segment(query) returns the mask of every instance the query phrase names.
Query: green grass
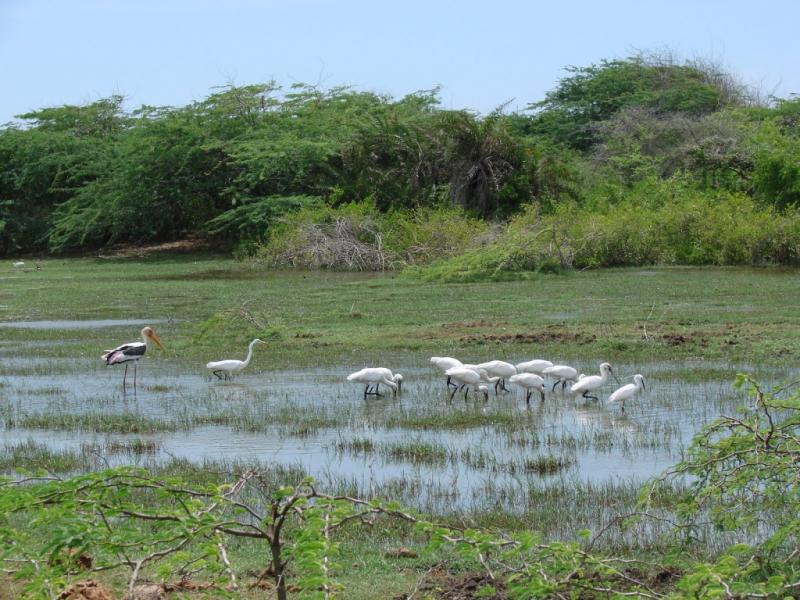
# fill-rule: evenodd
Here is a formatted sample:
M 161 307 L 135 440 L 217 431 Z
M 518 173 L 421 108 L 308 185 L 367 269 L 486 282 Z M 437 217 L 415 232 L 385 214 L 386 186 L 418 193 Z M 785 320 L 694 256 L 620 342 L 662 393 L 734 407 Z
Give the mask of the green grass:
M 361 388 L 326 389 L 332 375 L 307 375 L 315 394 L 258 389 L 240 397 L 236 385 L 214 382 L 197 394 L 184 381 L 152 383 L 147 372 L 148 361 L 163 361 L 179 376 L 202 377 L 205 360 L 243 356 L 248 340 L 259 336 L 270 345 L 257 349 L 251 376 L 282 370 L 307 374 L 320 367 L 389 362 L 394 356 L 425 369 L 430 355 L 550 358 L 596 364 L 599 358 L 644 366 L 651 402 L 690 415 L 700 423 L 731 404 L 731 364 L 745 365 L 780 379 L 800 361 L 800 313 L 788 307 L 800 281 L 799 271 L 783 269 L 722 268 L 666 268 L 587 271 L 497 283 L 425 283 L 391 275 L 277 272 L 212 256 L 140 261 L 67 260 L 45 261 L 43 270 L 15 275 L 0 286 L 0 321 L 59 319 L 161 319 L 155 326 L 168 350 L 148 353 L 140 397 L 155 396 L 166 417 L 139 412 L 136 396 L 123 397 L 117 388 L 99 395 L 58 383 L 61 376 L 97 377 L 101 351 L 137 337 L 139 326 L 69 330 L 0 329 L 0 356 L 18 359 L 0 365 L 0 420 L 4 426 L 89 433 L 97 437 L 74 450 L 55 451 L 37 442 L 9 444 L 0 450 L 0 470 L 7 473 L 19 468 L 67 473 L 97 468 L 102 460 L 133 463 L 200 483 L 217 484 L 248 468 L 262 469 L 275 486 L 299 482 L 306 471 L 280 455 L 267 462 L 163 459 L 161 442 L 148 439 L 205 426 L 221 426 L 237 432 L 307 441 L 323 433 L 339 433 L 326 447 L 338 458 L 364 460 L 364 472 L 384 463 L 395 469 L 389 478 L 331 475 L 319 483 L 331 492 L 416 501 L 431 515 L 467 526 L 541 530 L 546 537 L 568 539 L 634 506 L 641 482 L 635 478 L 590 483 L 572 475 L 581 453 L 644 455 L 650 450 L 676 457 L 681 453 L 678 416 L 638 418 L 619 419 L 614 427 L 595 427 L 591 420 L 578 431 L 537 428 L 540 413 L 557 417 L 567 401 L 551 398 L 526 410 L 516 397 L 463 400 L 460 394 L 449 404 L 441 388 L 423 384 L 416 394 L 351 403 Z M 373 598 L 377 588 L 388 598 L 409 591 L 433 561 L 386 558 L 387 544 L 399 545 L 397 532 L 375 531 L 341 539 L 349 599 Z M 610 533 L 604 543 L 615 550 L 639 553 L 659 548 L 661 530 Z M 478 487 L 466 492 L 456 486 L 459 469 L 469 470 Z M 48 377 L 48 383 L 26 385 L 27 376 Z M 415 474 L 415 470 L 441 469 L 437 476 Z M 245 544 L 235 550 L 247 556 L 254 551 Z M 112 439 L 117 433 L 138 434 L 123 440 Z M 685 360 L 678 376 L 671 370 Z
M 0 320 L 140 318 L 174 320 L 156 326 L 167 348 L 166 357 L 197 361 L 219 358 L 221 352 L 243 352 L 246 342 L 257 335 L 266 337 L 272 366 L 337 363 L 345 352 L 354 358 L 392 349 L 414 350 L 424 354 L 463 354 L 479 349 L 501 354 L 526 348 L 532 355 L 634 357 L 649 360 L 684 356 L 757 360 L 778 356 L 787 361 L 800 358 L 800 316 L 786 309 L 782 298 L 792 298 L 800 278 L 797 271 L 782 269 L 724 268 L 684 268 L 624 269 L 537 276 L 534 280 L 459 284 L 425 283 L 388 275 L 274 272 L 224 259 L 208 258 L 191 260 L 109 261 L 86 259 L 47 261 L 41 271 L 25 273 L 6 281 L 0 290 Z M 47 349 L 50 355 L 93 356 L 109 345 L 137 336 L 138 326 L 114 329 L 58 331 L 59 345 Z M 3 329 L 6 340 L 51 341 L 54 333 L 41 330 Z

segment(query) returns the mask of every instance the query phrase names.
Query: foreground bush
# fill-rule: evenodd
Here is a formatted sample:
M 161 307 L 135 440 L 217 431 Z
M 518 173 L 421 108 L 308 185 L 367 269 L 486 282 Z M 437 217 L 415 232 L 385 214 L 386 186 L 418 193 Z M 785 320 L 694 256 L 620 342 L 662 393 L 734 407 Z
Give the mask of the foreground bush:
M 792 208 L 782 212 L 759 204 L 747 196 L 730 192 L 702 193 L 673 179 L 667 182 L 646 181 L 617 199 L 611 195 L 592 205 L 580 207 L 573 203 L 558 205 L 551 214 L 541 215 L 538 205 L 531 205 L 508 224 L 503 233 L 485 247 L 473 248 L 461 255 L 411 272 L 415 276 L 428 280 L 459 281 L 518 278 L 525 273 L 571 269 L 652 265 L 750 265 L 769 264 L 800 265 L 800 211 Z
M 589 531 L 576 541 L 547 541 L 533 531 L 507 533 L 481 529 L 463 529 L 437 523 L 391 503 L 322 493 L 309 479 L 283 488 L 266 473 L 247 469 L 229 483 L 200 485 L 179 479 L 154 475 L 143 469 L 119 468 L 63 479 L 42 474 L 17 481 L 0 481 L 0 552 L 10 574 L 24 581 L 24 598 L 53 597 L 88 570 L 126 572 L 129 597 L 143 578 L 156 576 L 164 583 L 182 581 L 188 576 L 205 578 L 214 588 L 216 597 L 237 597 L 244 584 L 235 540 L 250 540 L 263 546 L 260 555 L 280 600 L 288 598 L 291 589 L 306 598 L 348 597 L 339 579 L 345 568 L 336 562 L 341 556 L 338 533 L 344 527 L 371 526 L 380 518 L 411 524 L 426 543 L 431 564 L 441 565 L 443 549 L 455 550 L 467 568 L 485 570 L 491 582 L 478 591 L 479 597 L 492 597 L 501 586 L 510 598 L 791 598 L 800 590 L 800 489 L 796 467 L 800 459 L 800 393 L 788 393 L 794 384 L 768 392 L 747 376 L 740 375 L 736 384 L 747 389 L 752 403 L 738 415 L 721 417 L 704 427 L 687 448 L 685 460 L 643 490 L 642 513 L 618 516 L 591 539 Z M 613 526 L 644 527 L 648 518 L 672 523 L 671 556 L 649 561 L 601 554 L 594 549 L 599 538 Z M 728 533 L 735 542 L 708 560 L 697 542 L 710 527 Z M 672 479 L 690 477 L 689 492 L 679 498 L 659 490 Z M 645 577 L 646 569 L 671 576 L 657 585 Z

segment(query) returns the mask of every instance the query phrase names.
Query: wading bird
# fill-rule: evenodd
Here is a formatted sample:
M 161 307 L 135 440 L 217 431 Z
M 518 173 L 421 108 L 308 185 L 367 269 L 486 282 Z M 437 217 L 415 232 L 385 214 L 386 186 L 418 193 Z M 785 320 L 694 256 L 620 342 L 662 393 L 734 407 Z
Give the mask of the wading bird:
M 509 382 L 517 385 L 526 390 L 526 404 L 530 404 L 530 400 L 533 390 L 538 390 L 542 401 L 545 401 L 544 384 L 544 379 L 535 373 L 518 373 L 510 377 Z
M 444 371 L 457 366 L 462 366 L 462 362 L 457 359 L 450 357 L 431 357 L 430 362 L 437 367 Z M 447 384 L 448 388 L 454 385 L 449 376 L 447 379 Z
M 589 392 L 596 390 L 605 385 L 610 373 L 619 383 L 620 382 L 609 363 L 602 363 L 600 366 L 600 375 L 596 375 L 586 376 L 581 379 L 571 387 L 571 393 L 581 393 L 584 398 L 591 398 L 599 401 L 598 397 L 590 395 Z
M 476 365 L 480 369 L 484 369 L 490 377 L 498 377 L 499 379 L 495 384 L 495 392 L 497 395 L 498 386 L 504 391 L 509 391 L 505 385 L 505 380 L 513 375 L 517 373 L 516 367 L 509 363 L 498 360 L 494 360 L 487 362 Z
M 134 390 L 136 390 L 136 375 L 137 371 L 136 362 L 143 357 L 147 349 L 148 340 L 151 340 L 156 343 L 161 350 L 165 350 L 159 338 L 151 327 L 147 326 L 141 330 L 142 342 L 134 342 L 122 345 L 112 350 L 105 351 L 101 358 L 105 361 L 106 365 L 125 364 L 125 370 L 123 378 L 123 388 L 125 390 L 128 365 L 127 363 L 134 362 Z
M 543 369 L 542 375 L 549 375 L 554 377 L 557 379 L 553 385 L 552 390 L 553 392 L 560 382 L 562 386 L 562 391 L 565 389 L 567 382 L 574 382 L 578 380 L 578 374 L 577 370 L 569 366 L 563 365 L 556 365 Z
M 544 369 L 549 368 L 554 366 L 551 361 L 535 359 L 517 364 L 516 367 L 518 373 L 532 373 L 542 376 Z
M 620 400 L 622 404 L 621 408 L 622 412 L 625 412 L 625 401 L 646 389 L 644 378 L 641 374 L 636 374 L 634 377 L 634 383 L 624 385 L 611 394 L 608 399 L 607 403 L 612 403 Z
M 347 376 L 347 381 L 358 383 L 365 384 L 364 399 L 369 395 L 383 396 L 379 392 L 379 385 L 384 384 L 393 389 L 394 393 L 402 392 L 402 386 L 403 376 L 400 374 L 393 374 L 390 369 L 378 367 L 379 368 L 364 368 Z M 370 390 L 374 385 L 374 390 Z
M 452 400 L 455 394 L 461 387 L 465 387 L 464 398 L 466 401 L 470 386 L 477 392 L 482 392 L 484 396 L 484 400 L 488 401 L 488 387 L 480 383 L 485 380 L 485 371 L 482 375 L 479 371 L 463 366 L 460 367 L 454 367 L 446 371 L 446 375 L 459 385 L 451 392 L 450 400 Z
M 263 344 L 267 343 L 259 339 L 255 339 L 250 342 L 247 355 L 244 361 L 232 359 L 217 361 L 212 361 L 207 363 L 206 368 L 211 370 L 219 379 L 223 379 L 221 372 L 226 380 L 230 378 L 232 374 L 240 371 L 249 365 L 252 356 L 254 345 L 258 343 Z

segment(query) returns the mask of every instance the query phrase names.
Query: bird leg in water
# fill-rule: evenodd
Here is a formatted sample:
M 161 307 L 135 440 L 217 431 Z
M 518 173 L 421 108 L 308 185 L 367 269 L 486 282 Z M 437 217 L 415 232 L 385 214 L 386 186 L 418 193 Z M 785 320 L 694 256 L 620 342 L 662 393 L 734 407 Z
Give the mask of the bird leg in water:
M 532 390 L 528 390 L 526 394 L 526 404 L 529 405 L 532 392 Z
M 562 392 L 564 392 L 567 384 L 567 380 L 563 380 L 562 383 Z
M 545 395 L 544 390 L 543 388 L 539 390 L 541 398 L 541 401 L 544 402 L 545 400 Z
M 460 387 L 454 387 L 454 388 L 449 398 L 449 401 L 452 401 L 454 396 L 460 389 Z
M 136 391 L 136 387 L 137 371 L 137 364 L 138 363 L 134 362 L 134 391 Z
M 125 369 L 123 379 L 123 389 L 125 389 L 126 385 L 126 381 L 128 366 L 127 362 L 125 365 Z
M 451 377 L 449 375 L 447 378 L 447 385 L 448 389 L 452 386 L 458 388 L 459 386 L 451 381 Z
M 224 379 L 223 378 L 221 374 L 221 370 L 216 370 L 212 373 L 220 380 Z
M 464 397 L 465 402 L 467 399 L 467 395 L 469 391 L 469 388 L 467 387 L 465 388 Z
M 552 391 L 554 392 L 557 385 L 562 381 L 559 379 L 553 384 Z
M 582 397 L 586 399 L 590 399 L 590 398 L 596 401 L 599 401 L 599 398 L 588 394 L 589 390 L 587 390 L 583 392 Z
M 499 381 L 500 385 L 500 389 L 505 392 L 510 392 L 510 391 L 505 385 L 505 379 L 500 379 Z

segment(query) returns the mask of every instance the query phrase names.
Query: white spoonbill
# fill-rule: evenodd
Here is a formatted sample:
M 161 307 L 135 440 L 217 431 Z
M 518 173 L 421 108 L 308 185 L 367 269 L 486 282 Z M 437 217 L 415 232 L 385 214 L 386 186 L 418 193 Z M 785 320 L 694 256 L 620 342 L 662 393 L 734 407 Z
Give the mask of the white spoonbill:
M 544 379 L 535 373 L 519 373 L 509 377 L 509 382 L 517 385 L 526 390 L 526 404 L 530 405 L 530 400 L 533 390 L 538 390 L 542 401 L 545 401 L 544 384 Z
M 378 367 L 376 368 L 364 368 L 347 376 L 347 381 L 365 384 L 364 399 L 369 395 L 383 396 L 379 392 L 379 385 L 384 384 L 393 389 L 395 396 L 402 388 L 403 375 L 399 374 L 393 374 L 391 370 L 387 368 Z M 374 391 L 370 390 L 374 385 Z
M 136 388 L 136 375 L 137 369 L 136 364 L 144 355 L 147 349 L 147 345 L 150 340 L 156 343 L 161 350 L 165 349 L 152 327 L 146 326 L 140 331 L 143 342 L 134 342 L 121 345 L 114 349 L 105 351 L 101 358 L 105 361 L 106 365 L 125 364 L 125 370 L 123 378 L 123 390 L 125 390 L 128 365 L 127 363 L 134 362 L 134 391 Z
M 430 362 L 437 367 L 444 371 L 457 366 L 462 366 L 462 362 L 456 358 L 448 357 L 437 357 L 435 356 L 430 358 Z M 453 385 L 449 376 L 447 379 L 447 384 L 448 388 Z
M 220 373 L 223 373 L 226 380 L 230 378 L 232 374 L 241 371 L 248 366 L 251 360 L 254 346 L 259 343 L 264 344 L 267 343 L 257 338 L 250 342 L 247 355 L 244 361 L 232 359 L 208 362 L 205 367 L 211 371 L 220 379 L 224 379 Z
M 498 360 L 493 360 L 487 362 L 478 364 L 477 367 L 485 370 L 490 377 L 498 377 L 499 379 L 495 384 L 495 393 L 497 394 L 498 385 L 503 391 L 509 391 L 505 386 L 505 380 L 518 372 L 515 366 L 506 362 Z
M 600 375 L 593 375 L 580 378 L 571 388 L 571 393 L 581 393 L 584 398 L 591 398 L 595 400 L 600 400 L 595 396 L 588 393 L 595 390 L 605 385 L 609 374 L 613 376 L 619 384 L 619 380 L 613 370 L 609 363 L 602 363 L 600 366 Z
M 555 383 L 553 384 L 552 391 L 554 391 L 557 385 L 561 382 L 562 390 L 565 389 L 567 382 L 573 382 L 578 380 L 578 371 L 572 367 L 564 365 L 552 365 L 554 366 L 543 369 L 542 375 L 549 375 L 555 377 L 556 379 Z
M 484 401 L 488 400 L 488 387 L 480 383 L 484 380 L 484 376 L 479 371 L 462 366 L 449 369 L 445 372 L 451 380 L 457 383 L 459 387 L 455 388 L 451 394 L 450 399 L 451 401 L 455 394 L 461 387 L 465 387 L 464 399 L 466 400 L 470 386 L 477 392 L 482 392 L 484 395 Z
M 634 377 L 634 383 L 624 385 L 612 393 L 609 397 L 607 403 L 612 403 L 620 400 L 622 404 L 621 412 L 625 412 L 625 401 L 646 389 L 644 378 L 641 374 L 636 374 Z
M 542 376 L 544 369 L 554 366 L 552 362 L 547 360 L 534 359 L 529 361 L 523 362 L 516 365 L 517 373 L 532 373 Z

